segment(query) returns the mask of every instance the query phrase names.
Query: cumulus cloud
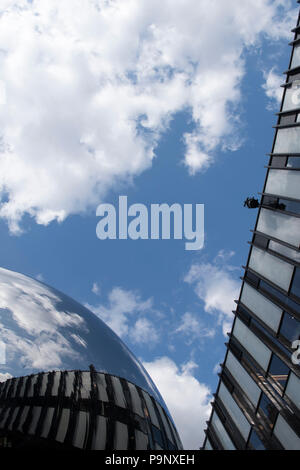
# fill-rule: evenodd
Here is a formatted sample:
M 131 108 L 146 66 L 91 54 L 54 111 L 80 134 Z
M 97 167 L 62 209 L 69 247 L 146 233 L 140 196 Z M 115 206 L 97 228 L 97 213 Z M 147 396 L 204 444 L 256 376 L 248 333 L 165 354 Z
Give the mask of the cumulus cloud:
M 258 46 L 263 35 L 272 40 L 289 37 L 289 30 L 295 22 L 297 10 L 293 10 L 291 1 L 250 0 L 246 2 L 206 0 L 125 0 L 77 0 L 25 1 L 5 0 L 0 6 L 0 66 L 1 70 L 0 141 L 0 217 L 7 219 L 11 232 L 18 233 L 23 215 L 28 213 L 37 223 L 46 225 L 54 220 L 63 221 L 68 215 L 81 213 L 98 204 L 108 191 L 121 181 L 127 183 L 151 165 L 159 138 L 177 111 L 187 110 L 195 128 L 183 136 L 186 146 L 184 162 L 191 174 L 203 170 L 211 164 L 217 148 L 235 150 L 241 142 L 235 132 L 238 125 L 237 105 L 240 99 L 240 86 L 244 73 L 243 54 L 249 46 Z
M 237 276 L 234 275 L 236 269 L 229 265 L 223 264 L 224 265 L 217 264 L 218 256 L 213 263 L 197 263 L 192 265 L 184 280 L 189 284 L 193 286 L 196 294 L 200 300 L 204 302 L 204 310 L 209 313 L 218 315 L 218 322 L 222 325 L 224 336 L 230 330 L 232 322 L 233 316 L 232 312 L 235 308 L 234 300 L 238 298 L 240 283 Z
M 179 367 L 169 357 L 164 357 L 151 362 L 147 362 L 143 364 L 156 384 L 164 399 L 173 418 L 183 443 L 185 449 L 198 449 L 203 444 L 205 423 L 208 419 L 210 414 L 210 402 L 212 398 L 210 388 L 206 385 L 201 383 L 194 377 L 193 373 L 197 365 L 193 362 L 189 362 Z
M 149 342 L 153 344 L 153 343 L 157 343 L 159 339 L 159 335 L 154 325 L 147 318 L 141 318 L 136 321 L 134 325 L 130 330 L 130 338 L 133 343 L 145 343 Z
M 213 338 L 215 335 L 215 330 L 207 328 L 199 320 L 194 314 L 187 312 L 182 316 L 179 326 L 176 328 L 175 333 L 182 334 L 187 337 L 189 345 L 195 340 L 199 340 L 201 338 Z
M 128 337 L 135 343 L 155 343 L 159 337 L 158 332 L 153 323 L 145 315 L 153 313 L 152 305 L 153 303 L 152 299 L 142 300 L 138 293 L 118 287 L 114 287 L 108 295 L 108 305 L 100 304 L 94 306 L 86 305 L 109 326 L 114 330 L 116 334 L 123 338 Z
M 270 105 L 269 103 L 268 108 L 274 109 L 274 108 L 279 106 L 281 102 L 282 98 L 283 90 L 281 87 L 283 80 L 282 76 L 275 72 L 273 67 L 269 72 L 264 71 L 264 76 L 265 82 L 263 88 L 267 96 L 270 100 Z

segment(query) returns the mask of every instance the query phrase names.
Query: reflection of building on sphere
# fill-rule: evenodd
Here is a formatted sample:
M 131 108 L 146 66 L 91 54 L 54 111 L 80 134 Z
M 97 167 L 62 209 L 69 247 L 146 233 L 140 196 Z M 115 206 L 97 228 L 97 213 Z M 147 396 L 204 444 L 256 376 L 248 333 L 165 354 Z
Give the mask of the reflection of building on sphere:
M 164 402 L 151 379 L 143 367 L 113 331 L 87 309 L 70 298 L 50 287 L 23 275 L 0 268 L 0 314 L 1 336 L 5 344 L 5 364 L 0 364 L 0 447 L 27 448 L 45 448 L 117 450 L 177 450 L 183 448 L 180 439 Z

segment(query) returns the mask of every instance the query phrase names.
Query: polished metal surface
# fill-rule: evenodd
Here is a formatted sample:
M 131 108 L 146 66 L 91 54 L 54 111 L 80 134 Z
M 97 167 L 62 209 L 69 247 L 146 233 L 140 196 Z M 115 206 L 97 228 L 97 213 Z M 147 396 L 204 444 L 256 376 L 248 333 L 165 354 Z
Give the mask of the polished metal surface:
M 141 364 L 114 332 L 89 310 L 74 300 L 53 288 L 22 274 L 0 268 L 0 382 L 12 377 L 19 377 L 44 371 L 59 370 L 88 370 L 91 363 L 97 371 L 104 372 L 124 378 L 145 390 L 166 408 L 163 400 L 153 382 Z
M 91 366 L 90 371 L 56 371 L 9 379 L 0 384 L 0 447 L 10 447 L 16 449 L 72 449 L 77 448 L 87 450 L 176 450 L 182 449 L 181 441 L 173 424 L 161 405 L 145 391 L 132 383 L 112 375 L 96 372 Z

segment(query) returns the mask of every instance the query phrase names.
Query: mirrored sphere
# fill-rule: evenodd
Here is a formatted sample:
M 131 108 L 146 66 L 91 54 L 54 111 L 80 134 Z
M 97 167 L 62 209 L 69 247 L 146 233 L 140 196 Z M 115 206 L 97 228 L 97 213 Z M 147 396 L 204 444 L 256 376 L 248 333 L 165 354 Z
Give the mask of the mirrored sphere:
M 150 377 L 141 364 L 120 339 L 109 327 L 94 314 L 78 302 L 49 286 L 22 274 L 0 268 L 0 382 L 12 377 L 20 377 L 44 371 L 59 370 L 88 370 L 91 363 L 98 372 L 103 372 L 123 378 L 147 391 L 151 395 L 167 410 L 162 398 Z

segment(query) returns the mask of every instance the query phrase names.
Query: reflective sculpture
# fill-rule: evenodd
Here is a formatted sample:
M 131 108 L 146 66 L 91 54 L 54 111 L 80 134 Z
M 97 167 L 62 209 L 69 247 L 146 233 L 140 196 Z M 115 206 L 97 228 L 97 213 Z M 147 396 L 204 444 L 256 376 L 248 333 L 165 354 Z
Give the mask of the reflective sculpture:
M 21 274 L 0 268 L 0 446 L 27 447 L 66 447 L 70 448 L 123 450 L 130 449 L 177 449 L 182 447 L 179 437 L 162 398 L 151 379 L 141 364 L 112 330 L 90 311 L 69 297 L 46 285 Z

